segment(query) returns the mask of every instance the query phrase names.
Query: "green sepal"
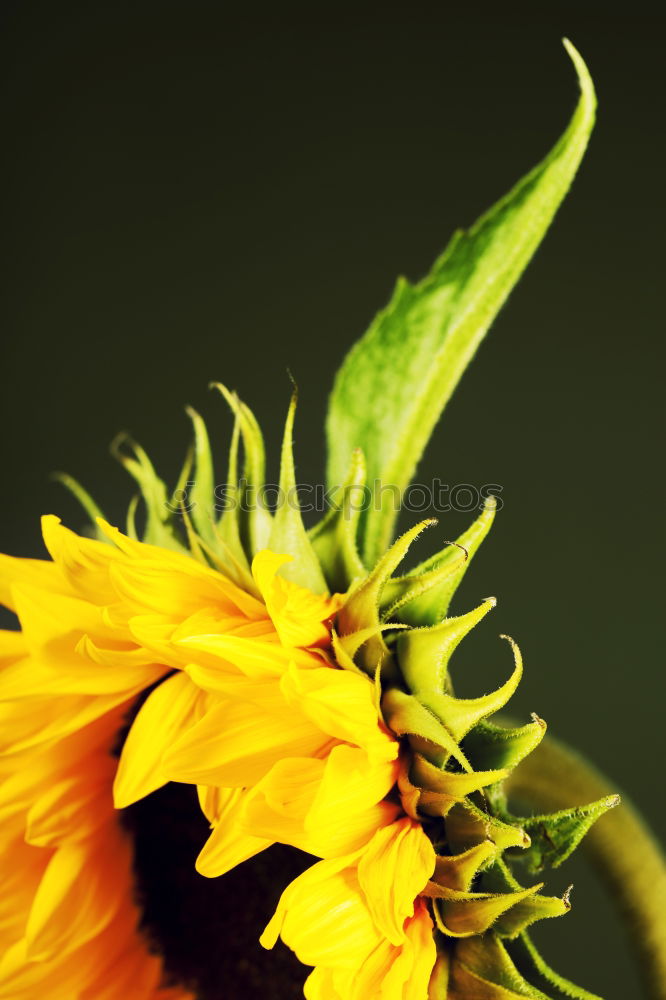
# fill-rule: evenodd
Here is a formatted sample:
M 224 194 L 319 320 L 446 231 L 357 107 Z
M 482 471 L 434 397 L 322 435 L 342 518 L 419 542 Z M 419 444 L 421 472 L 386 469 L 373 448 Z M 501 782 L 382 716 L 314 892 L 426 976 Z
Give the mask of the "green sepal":
M 619 795 L 611 795 L 587 805 L 575 807 L 549 814 L 521 819 L 521 823 L 529 833 L 532 841 L 530 848 L 520 858 L 530 871 L 536 872 L 546 868 L 555 868 L 562 864 L 573 852 L 594 823 L 605 813 L 620 803 Z
M 230 562 L 241 569 L 245 579 L 251 579 L 250 564 L 242 543 L 240 510 L 241 496 L 238 481 L 238 454 L 240 439 L 240 417 L 235 413 L 234 424 L 230 443 L 227 470 L 227 484 L 224 497 L 225 507 L 221 514 L 216 527 L 217 550 L 221 550 L 226 564 Z
M 383 603 L 390 605 L 387 614 L 397 615 L 398 619 L 414 627 L 435 625 L 446 616 L 452 598 L 467 571 L 474 555 L 489 531 L 495 517 L 496 501 L 493 496 L 485 500 L 483 512 L 471 526 L 456 540 L 455 544 L 447 543 L 447 547 L 418 566 L 407 575 L 390 580 L 382 597 Z
M 565 997 L 571 1000 L 603 1000 L 600 996 L 574 984 L 554 971 L 544 960 L 536 948 L 528 932 L 524 932 L 515 940 L 507 943 L 507 948 L 517 969 L 531 981 L 543 986 L 549 990 L 556 989 L 558 997 Z
M 297 400 L 297 393 L 294 389 L 285 424 L 281 455 L 280 482 L 280 501 L 274 515 L 267 547 L 276 553 L 285 553 L 291 555 L 292 559 L 281 567 L 280 574 L 295 583 L 315 593 L 328 593 L 327 586 L 318 560 L 303 523 L 298 500 L 293 453 L 293 429 Z
M 473 997 L 481 997 L 485 1000 L 515 1000 L 515 998 L 529 998 L 529 1000 L 549 1000 L 549 997 L 527 981 L 515 966 L 504 945 L 494 933 L 460 940 L 456 944 L 451 965 L 450 985 L 447 1000 L 468 1000 Z
M 388 688 L 382 699 L 382 712 L 387 725 L 397 736 L 408 736 L 412 749 L 437 766 L 442 766 L 452 756 L 465 771 L 471 770 L 465 757 L 457 743 L 441 723 L 415 697 L 395 688 Z
M 136 523 L 136 513 L 140 500 L 140 495 L 135 493 L 130 500 L 127 511 L 126 518 L 126 533 L 128 537 L 134 541 L 139 541 Z
M 354 501 L 359 489 L 364 490 L 366 480 L 365 459 L 360 449 L 354 449 L 349 472 L 346 481 L 334 498 L 331 510 L 309 533 L 310 540 L 330 589 L 335 592 L 345 593 L 354 581 L 366 575 L 367 571 L 360 558 L 356 542 L 358 525 L 361 509 Z
M 516 644 L 508 636 L 501 636 L 510 642 L 513 650 L 515 665 L 512 675 L 501 687 L 486 695 L 475 698 L 461 699 L 447 693 L 427 693 L 419 694 L 420 701 L 440 719 L 456 740 L 460 740 L 478 723 L 504 706 L 516 691 L 523 673 L 521 654 Z
M 85 488 L 73 477 L 65 473 L 57 472 L 52 474 L 52 479 L 62 485 L 75 497 L 90 519 L 93 533 L 98 540 L 108 542 L 109 540 L 102 533 L 97 524 L 97 518 L 106 519 L 100 508 Z
M 193 448 L 191 446 L 187 451 L 185 457 L 179 476 L 170 498 L 170 509 L 174 512 L 181 511 L 185 505 L 185 499 L 187 495 L 187 490 L 191 475 L 194 458 Z
M 528 927 L 541 920 L 558 917 L 568 913 L 571 907 L 566 892 L 563 897 L 545 896 L 538 894 L 520 901 L 516 906 L 509 910 L 500 917 L 494 926 L 494 930 L 499 936 L 511 939 L 516 937 Z
M 238 479 L 238 455 L 241 431 L 239 415 L 235 414 L 229 449 L 227 468 L 227 483 L 224 496 L 225 506 L 214 529 L 215 541 L 209 553 L 210 562 L 219 568 L 243 589 L 260 599 L 260 593 L 251 571 L 250 563 L 241 539 L 241 492 Z M 215 493 L 216 501 L 222 499 Z
M 485 721 L 479 722 L 464 738 L 461 745 L 475 768 L 490 770 L 500 768 L 513 768 L 537 747 L 546 733 L 546 723 L 534 713 L 531 723 L 521 727 L 507 728 Z
M 539 920 L 561 916 L 569 912 L 571 908 L 569 897 L 571 886 L 562 897 L 544 896 L 537 894 L 520 900 L 516 906 L 502 914 L 492 928 L 500 937 L 511 939 L 515 938 L 533 924 Z M 523 888 L 500 857 L 485 869 L 479 885 L 485 890 L 504 892 L 520 892 Z
M 429 896 L 436 891 L 434 887 L 443 885 L 461 891 L 468 891 L 476 875 L 497 857 L 498 848 L 491 840 L 485 840 L 455 855 L 443 855 L 436 858 L 435 869 L 431 881 L 424 891 L 424 895 Z
M 378 663 L 388 664 L 390 653 L 381 633 L 382 623 L 380 619 L 379 608 L 381 594 L 386 582 L 405 556 L 412 542 L 427 527 L 435 523 L 433 520 L 425 520 L 410 529 L 397 539 L 362 582 L 353 588 L 338 615 L 338 631 L 341 641 L 349 634 L 368 628 L 374 629 L 372 635 L 359 651 L 357 663 L 373 677 Z
M 272 523 L 271 515 L 264 505 L 261 493 L 265 484 L 265 451 L 262 433 L 258 423 L 249 407 L 241 401 L 237 395 L 221 383 L 212 383 L 211 387 L 217 389 L 223 396 L 239 423 L 244 452 L 244 473 L 245 485 L 242 494 L 238 493 L 239 515 L 242 541 L 250 559 L 259 551 L 267 547 Z M 236 485 L 236 479 L 228 483 L 232 490 Z
M 181 515 L 190 553 L 195 560 L 207 566 L 211 565 L 207 553 L 209 548 L 206 542 L 200 538 L 195 529 L 189 513 L 184 504 L 182 505 Z
M 216 542 L 214 508 L 215 475 L 209 439 L 205 423 L 199 414 L 191 407 L 187 407 L 186 411 L 193 425 L 194 433 L 194 447 L 195 467 L 194 482 L 188 494 L 189 509 L 192 525 L 199 536 L 209 545 L 214 546 Z
M 445 934 L 458 938 L 466 938 L 484 934 L 491 928 L 495 929 L 502 917 L 527 902 L 537 894 L 542 885 L 537 885 L 532 887 L 503 893 L 469 892 L 461 892 L 442 887 L 437 894 L 433 910 L 437 927 Z
M 451 656 L 461 641 L 496 605 L 496 598 L 488 598 L 479 606 L 466 614 L 445 620 L 437 625 L 425 628 L 410 628 L 398 636 L 396 650 L 401 672 L 409 689 L 419 696 L 432 693 L 439 694 L 448 688 L 448 664 Z
M 456 855 L 487 840 L 491 840 L 501 852 L 511 847 L 526 848 L 530 845 L 529 835 L 519 826 L 506 823 L 479 808 L 469 798 L 453 806 L 446 819 L 446 840 L 450 850 Z
M 585 150 L 594 121 L 596 102 L 592 81 L 580 56 L 569 42 L 564 42 L 578 75 L 581 95 L 570 124 L 549 154 L 467 232 L 458 232 L 426 278 L 414 286 L 402 278 L 388 306 L 376 316 L 365 336 L 352 348 L 337 375 L 330 400 L 327 428 L 329 447 L 328 484 L 334 488 L 342 482 L 354 447 L 362 447 L 368 462 L 368 480 L 376 492 L 388 485 L 400 497 L 408 483 L 436 422 L 483 337 L 539 245 L 571 183 Z M 362 520 L 362 558 L 371 566 L 389 543 L 397 514 L 396 504 L 369 503 Z
M 111 447 L 112 454 L 116 457 L 138 484 L 145 504 L 147 515 L 143 541 L 165 548 L 183 551 L 184 547 L 179 540 L 174 523 L 174 516 L 177 512 L 169 500 L 164 482 L 157 475 L 151 461 L 142 447 L 124 433 L 116 437 Z M 122 451 L 124 445 L 129 449 L 128 453 Z
M 413 758 L 410 775 L 413 782 L 425 789 L 439 792 L 461 800 L 472 793 L 504 779 L 508 774 L 508 770 L 460 772 L 443 769 L 433 764 L 426 758 L 416 752 Z
M 463 800 L 469 795 L 503 779 L 509 773 L 505 770 L 485 772 L 452 772 L 436 766 L 419 753 L 415 752 L 410 773 L 410 779 L 413 785 L 422 789 L 418 801 L 419 811 L 427 815 L 445 817 L 456 802 Z

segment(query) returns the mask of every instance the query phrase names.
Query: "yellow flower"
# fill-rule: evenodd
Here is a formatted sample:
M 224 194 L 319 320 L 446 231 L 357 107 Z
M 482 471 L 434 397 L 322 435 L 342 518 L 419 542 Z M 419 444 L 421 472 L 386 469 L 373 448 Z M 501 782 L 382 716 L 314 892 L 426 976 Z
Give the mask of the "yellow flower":
M 213 830 L 197 864 L 203 875 L 218 875 L 278 840 L 327 859 L 342 859 L 372 843 L 378 829 L 393 822 L 400 807 L 384 800 L 396 781 L 398 743 L 379 720 L 372 681 L 364 675 L 337 669 L 330 655 L 330 625 L 341 599 L 316 595 L 277 575 L 287 556 L 261 550 L 252 561 L 252 585 L 245 590 L 222 573 L 185 554 L 131 540 L 101 520 L 100 527 L 111 544 L 75 536 L 54 517 L 45 517 L 42 534 L 53 562 L 0 557 L 0 589 L 3 602 L 18 615 L 22 632 L 2 632 L 0 802 L 5 841 L 2 859 L 4 890 L 0 913 L 0 997 L 114 997 L 175 999 L 189 994 L 163 989 L 161 960 L 150 953 L 138 929 L 140 914 L 133 902 L 131 845 L 115 814 L 170 781 L 194 783 Z M 118 760 L 113 754 L 129 710 L 143 691 L 147 694 L 126 735 Z

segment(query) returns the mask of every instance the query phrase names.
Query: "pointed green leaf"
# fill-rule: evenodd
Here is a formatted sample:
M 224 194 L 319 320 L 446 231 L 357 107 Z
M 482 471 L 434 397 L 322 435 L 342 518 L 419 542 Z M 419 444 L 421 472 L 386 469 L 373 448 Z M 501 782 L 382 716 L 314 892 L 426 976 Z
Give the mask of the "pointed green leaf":
M 456 801 L 461 801 L 467 796 L 503 779 L 509 773 L 503 770 L 486 772 L 453 772 L 437 767 L 420 754 L 415 752 L 410 773 L 410 780 L 413 786 L 422 788 L 418 801 L 418 807 L 423 814 L 445 817 Z
M 494 692 L 477 698 L 459 699 L 447 693 L 431 693 L 419 695 L 421 701 L 435 714 L 458 741 L 462 739 L 479 721 L 496 712 L 505 705 L 515 692 L 522 677 L 522 658 L 518 647 L 509 637 L 503 636 L 511 643 L 514 655 L 515 665 L 514 671 L 508 681 Z
M 336 497 L 331 510 L 309 533 L 310 540 L 320 563 L 330 589 L 340 593 L 346 592 L 354 580 L 366 575 L 366 570 L 360 558 L 356 542 L 357 530 L 361 509 L 360 496 L 365 487 L 365 459 L 359 448 L 353 452 L 351 465 L 346 481 Z
M 111 447 L 112 453 L 121 463 L 138 484 L 146 507 L 147 517 L 143 540 L 151 544 L 172 549 L 183 550 L 184 546 L 179 541 L 173 521 L 175 511 L 169 502 L 164 482 L 159 478 L 147 454 L 141 446 L 124 433 L 116 437 Z M 123 451 L 125 446 L 129 451 Z
M 475 791 L 479 791 L 489 785 L 502 780 L 507 774 L 507 770 L 460 772 L 449 771 L 436 766 L 417 752 L 413 758 L 410 776 L 413 783 L 424 788 L 443 793 L 460 800 Z
M 438 720 L 415 698 L 395 688 L 389 688 L 383 696 L 381 708 L 387 725 L 398 736 L 409 735 L 413 749 L 437 766 L 442 766 L 451 755 L 465 770 L 470 770 L 468 762 L 455 741 Z
M 531 1000 L 549 1000 L 548 996 L 532 985 L 523 977 L 510 958 L 506 948 L 496 935 L 491 933 L 484 936 L 475 936 L 457 942 L 451 966 L 451 986 L 449 994 L 450 1000 L 465 1000 L 477 997 L 486 1000 L 514 1000 L 525 997 Z
M 289 408 L 285 425 L 281 457 L 280 486 L 280 501 L 274 516 L 268 543 L 268 547 L 274 552 L 290 554 L 293 558 L 281 568 L 280 573 L 288 579 L 316 593 L 327 593 L 327 587 L 320 565 L 302 521 L 297 492 L 293 454 L 293 427 L 297 402 L 297 394 L 294 390 Z
M 240 507 L 241 497 L 238 482 L 238 453 L 240 437 L 240 419 L 236 413 L 230 445 L 227 472 L 227 481 L 224 497 L 224 506 L 216 528 L 216 535 L 217 541 L 216 550 L 222 549 L 222 554 L 225 562 L 229 562 L 228 555 L 242 570 L 244 575 L 251 578 L 250 565 L 241 540 L 241 514 Z M 223 498 L 215 497 L 218 501 Z
M 135 541 L 138 541 L 138 534 L 136 526 L 136 513 L 140 498 L 139 494 L 135 494 L 131 499 L 128 508 L 126 518 L 126 533 L 128 537 Z
M 95 537 L 104 542 L 108 542 L 108 540 L 99 529 L 96 522 L 96 518 L 102 518 L 106 520 L 105 516 L 92 497 L 78 481 L 71 476 L 65 473 L 58 472 L 52 474 L 52 479 L 60 483 L 75 497 L 90 519 L 92 524 Z
M 394 296 L 346 358 L 336 378 L 330 402 L 328 422 L 329 458 L 328 483 L 337 487 L 344 479 L 354 447 L 361 447 L 368 461 L 368 479 L 375 496 L 383 485 L 400 494 L 408 484 L 436 422 L 483 337 L 541 241 L 573 179 L 584 152 L 593 125 L 596 103 L 592 81 L 580 56 L 569 42 L 564 42 L 578 74 L 581 97 L 567 130 L 546 158 L 523 179 L 466 233 L 457 233 L 428 276 L 415 286 L 403 279 L 398 282 Z M 389 543 L 397 514 L 395 502 L 382 505 L 371 502 L 364 515 L 362 558 L 371 565 Z
M 501 937 L 511 939 L 515 938 L 529 926 L 539 920 L 565 915 L 571 908 L 569 897 L 571 886 L 562 897 L 543 896 L 539 894 L 524 898 L 514 907 L 504 913 L 493 926 L 493 930 Z M 494 892 L 520 892 L 523 888 L 502 858 L 498 858 L 484 870 L 480 883 L 480 888 Z
M 404 533 L 388 550 L 378 562 L 370 574 L 351 591 L 338 616 L 338 630 L 341 641 L 347 635 L 371 628 L 371 636 L 359 651 L 359 665 L 373 677 L 378 664 L 389 660 L 389 651 L 383 639 L 379 611 L 382 590 L 391 574 L 401 562 L 415 538 L 427 527 L 435 523 L 433 520 L 425 520 Z
M 571 908 L 567 893 L 562 897 L 543 896 L 539 894 L 523 899 L 514 907 L 506 912 L 498 919 L 493 928 L 500 937 L 515 938 L 528 927 L 541 920 L 562 916 L 569 912 Z
M 174 512 L 180 511 L 185 504 L 188 490 L 188 485 L 191 481 L 191 474 L 194 457 L 191 446 L 187 451 L 175 488 L 172 492 L 169 504 L 171 510 Z
M 245 483 L 243 492 L 238 494 L 240 524 L 242 541 L 250 558 L 262 549 L 267 547 L 271 529 L 272 519 L 270 512 L 264 506 L 261 492 L 265 484 L 265 453 L 263 437 L 258 423 L 251 410 L 233 393 L 221 383 L 213 383 L 211 387 L 216 389 L 222 394 L 239 423 L 244 451 L 244 475 Z M 227 484 L 232 488 L 237 484 L 234 479 Z
M 452 598 L 467 571 L 473 557 L 488 533 L 493 522 L 496 508 L 496 499 L 489 496 L 484 503 L 484 510 L 476 521 L 452 544 L 447 544 L 446 548 L 417 567 L 406 576 L 392 580 L 383 596 L 383 601 L 393 600 L 390 615 L 397 614 L 399 620 L 414 626 L 426 626 L 438 623 L 446 616 Z
M 428 896 L 435 896 L 438 887 L 444 886 L 461 891 L 468 891 L 478 872 L 488 864 L 490 860 L 495 858 L 497 854 L 497 847 L 491 840 L 485 840 L 467 850 L 455 855 L 443 855 L 436 858 L 435 870 L 432 877 L 432 885 L 426 888 L 424 894 Z
M 619 804 L 621 798 L 617 795 L 611 795 L 584 806 L 574 807 L 546 815 L 529 817 L 520 821 L 531 836 L 532 843 L 530 849 L 521 856 L 530 871 L 539 871 L 546 867 L 555 868 L 562 864 L 573 852 L 594 823 L 605 813 Z
M 508 728 L 484 721 L 478 723 L 463 739 L 462 746 L 475 767 L 480 769 L 513 768 L 541 742 L 546 731 L 546 723 L 533 713 L 531 724 L 516 728 Z
M 215 481 L 213 462 L 208 434 L 205 423 L 199 414 L 192 407 L 187 407 L 186 411 L 192 422 L 194 431 L 195 476 L 193 484 L 188 494 L 192 525 L 201 538 L 209 545 L 214 545 L 216 540 L 214 525 Z
M 473 893 L 441 888 L 433 908 L 438 928 L 445 934 L 460 938 L 465 938 L 484 933 L 496 924 L 501 917 L 514 908 L 527 901 L 537 893 L 542 886 L 538 885 L 528 888 L 506 893 Z
M 453 806 L 446 819 L 446 840 L 452 853 L 459 853 L 479 844 L 489 839 L 502 851 L 510 847 L 525 848 L 529 846 L 530 840 L 528 834 L 519 826 L 506 823 L 479 808 L 469 798 Z
M 419 696 L 432 693 L 438 694 L 447 689 L 447 669 L 450 658 L 461 641 L 488 612 L 496 606 L 496 598 L 488 598 L 480 606 L 464 615 L 448 619 L 433 627 L 409 629 L 399 635 L 396 646 L 398 660 L 401 672 L 409 689 Z

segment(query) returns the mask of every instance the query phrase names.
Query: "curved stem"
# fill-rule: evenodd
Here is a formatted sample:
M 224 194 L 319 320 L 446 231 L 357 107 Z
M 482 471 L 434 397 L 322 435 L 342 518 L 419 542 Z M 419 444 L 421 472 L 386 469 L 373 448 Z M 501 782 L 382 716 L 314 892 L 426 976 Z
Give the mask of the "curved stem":
M 648 996 L 653 1000 L 666 1000 L 666 866 L 658 844 L 638 813 L 625 799 L 620 806 L 603 815 L 588 833 L 583 843 L 593 864 L 607 884 L 626 924 Z M 508 793 L 540 809 L 557 810 L 590 802 L 614 793 L 616 789 L 580 755 L 556 740 L 546 737 L 537 749 L 519 764 L 505 784 Z

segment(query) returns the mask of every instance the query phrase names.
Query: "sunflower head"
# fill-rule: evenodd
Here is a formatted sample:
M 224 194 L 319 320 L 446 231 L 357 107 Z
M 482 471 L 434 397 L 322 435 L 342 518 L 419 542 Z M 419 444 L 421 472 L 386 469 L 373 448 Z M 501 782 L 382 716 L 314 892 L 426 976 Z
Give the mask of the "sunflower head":
M 258 424 L 248 407 L 224 388 L 236 418 L 228 470 L 237 477 L 239 437 L 246 453 L 242 477 L 226 483 L 225 497 L 247 497 L 216 514 L 210 446 L 203 420 L 190 409 L 195 428 L 194 468 L 187 461 L 180 482 L 193 475 L 195 499 L 178 485 L 170 496 L 139 446 L 121 459 L 138 482 L 147 511 L 144 544 L 158 531 L 172 550 L 187 552 L 208 572 L 217 571 L 247 595 L 237 602 L 252 619 L 255 597 L 271 620 L 277 642 L 290 651 L 273 670 L 282 728 L 288 704 L 316 705 L 316 723 L 337 746 L 310 745 L 311 760 L 277 760 L 249 797 L 233 775 L 238 766 L 243 783 L 260 774 L 242 764 L 227 735 L 228 767 L 216 756 L 214 768 L 200 761 L 211 726 L 204 708 L 197 711 L 202 721 L 163 755 L 160 766 L 175 780 L 198 783 L 201 808 L 214 830 L 196 862 L 200 875 L 219 877 L 259 847 L 275 842 L 290 844 L 325 859 L 291 883 L 261 941 L 270 947 L 280 934 L 305 964 L 315 965 L 307 994 L 348 996 L 351 986 L 342 973 L 350 957 L 320 951 L 327 921 L 352 881 L 370 927 L 356 961 L 364 966 L 383 940 L 386 953 L 374 974 L 385 976 L 405 949 L 405 925 L 421 927 L 419 968 L 427 968 L 430 997 L 485 995 L 500 998 L 557 978 L 537 953 L 527 929 L 538 920 L 566 914 L 570 908 L 569 890 L 562 896 L 545 895 L 543 880 L 518 881 L 563 863 L 598 816 L 617 803 L 616 796 L 550 816 L 520 817 L 511 813 L 503 783 L 543 738 L 547 724 L 537 716 L 518 728 L 491 721 L 516 691 L 523 669 L 519 647 L 504 635 L 514 661 L 509 677 L 496 691 L 474 698 L 456 698 L 450 664 L 458 644 L 497 604 L 491 597 L 463 615 L 449 615 L 450 601 L 495 518 L 496 501 L 489 497 L 476 521 L 454 542 L 407 572 L 399 571 L 413 540 L 436 522 L 424 521 L 403 534 L 368 571 L 357 546 L 360 512 L 356 499 L 364 486 L 364 457 L 358 449 L 329 513 L 308 533 L 298 510 L 292 447 L 295 397 L 289 408 L 283 444 L 280 485 L 290 505 L 274 512 L 248 504 L 247 496 L 262 497 L 264 484 L 255 476 L 264 447 Z M 181 669 L 149 700 L 153 726 L 177 701 L 177 685 L 197 698 L 189 681 L 213 695 L 247 695 L 250 678 L 266 689 L 266 646 L 249 663 L 249 640 L 242 631 L 191 635 L 192 621 L 174 633 L 186 650 Z M 144 730 L 145 707 L 128 734 L 115 782 L 116 806 L 126 807 L 153 788 L 136 784 L 140 751 L 155 768 Z M 378 903 L 375 882 L 389 863 L 395 888 L 391 907 Z M 336 701 L 353 693 L 365 697 L 365 718 L 357 711 L 342 722 Z M 362 772 L 364 808 L 360 813 L 349 776 L 359 763 L 359 747 L 367 766 Z M 244 680 L 219 675 L 219 655 L 243 664 Z M 200 609 L 211 601 L 203 591 L 194 598 L 198 627 L 210 628 Z M 268 722 L 255 692 L 251 723 L 266 730 Z M 318 656 L 318 669 L 298 669 L 297 650 L 303 659 Z M 215 721 L 229 730 L 230 705 L 226 700 Z M 283 757 L 294 749 L 275 733 L 271 736 Z M 352 938 L 352 924 L 335 926 L 343 941 Z M 118 542 L 120 536 L 98 518 L 98 529 Z M 236 782 L 234 793 L 220 792 L 219 781 Z M 348 792 L 326 798 L 335 785 Z M 132 535 L 135 502 L 128 520 Z
M 519 727 L 495 720 L 520 683 L 523 667 L 518 645 L 503 635 L 514 660 L 508 678 L 496 691 L 473 698 L 456 697 L 451 661 L 458 644 L 496 605 L 491 597 L 462 615 L 450 615 L 451 600 L 496 514 L 492 497 L 463 536 L 406 572 L 401 569 L 413 540 L 434 522 L 424 520 L 391 543 L 395 509 L 378 501 L 383 482 L 404 488 L 437 417 L 473 351 L 533 252 L 573 177 L 592 126 L 595 94 L 580 56 L 570 47 L 583 92 L 570 126 L 549 156 L 467 234 L 459 234 L 420 285 L 399 282 L 394 297 L 350 355 L 336 380 L 329 412 L 329 471 L 334 503 L 320 522 L 307 531 L 299 508 L 293 457 L 295 392 L 288 409 L 282 445 L 278 505 L 266 507 L 264 440 L 251 409 L 223 385 L 216 385 L 232 409 L 234 423 L 224 486 L 219 485 L 205 423 L 190 409 L 195 441 L 174 489 L 169 492 L 142 447 L 124 437 L 113 449 L 139 487 L 123 532 L 108 523 L 84 489 L 66 479 L 93 518 L 95 538 L 80 538 L 51 516 L 42 521 L 49 561 L 0 558 L 1 600 L 17 614 L 22 631 L 2 633 L 0 807 L 7 828 L 5 908 L 0 911 L 0 998 L 200 1000 L 228 995 L 230 967 L 245 964 L 245 994 L 282 997 L 281 986 L 241 951 L 236 933 L 257 904 L 266 925 L 260 943 L 271 950 L 280 938 L 310 971 L 304 987 L 307 1000 L 510 1000 L 515 997 L 592 997 L 549 969 L 528 935 L 534 921 L 567 914 L 571 898 L 546 894 L 541 873 L 562 863 L 617 796 L 549 815 L 517 817 L 505 791 L 508 778 L 544 737 L 545 723 L 536 716 Z M 283 888 L 277 860 L 287 861 L 290 883 Z M 141 498 L 146 509 L 140 538 L 135 517 Z M 163 863 L 165 841 L 172 861 L 169 882 Z M 231 879 L 233 896 L 215 893 Z

